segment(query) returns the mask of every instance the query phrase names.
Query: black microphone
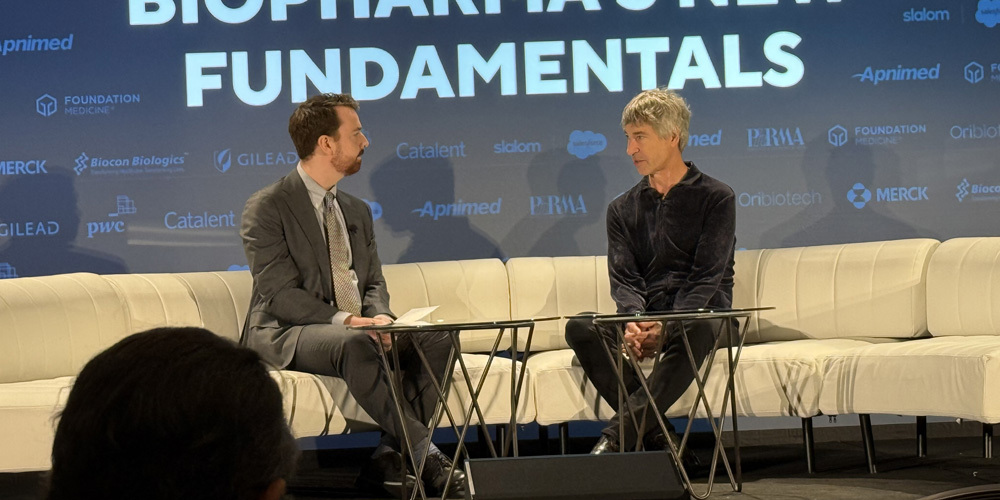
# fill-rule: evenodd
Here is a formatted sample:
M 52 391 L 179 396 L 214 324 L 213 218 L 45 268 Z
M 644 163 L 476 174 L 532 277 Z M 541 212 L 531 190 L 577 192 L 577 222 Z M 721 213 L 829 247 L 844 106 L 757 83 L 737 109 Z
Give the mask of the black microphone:
M 356 225 L 352 224 L 347 227 L 348 232 L 352 234 L 356 233 L 358 229 Z

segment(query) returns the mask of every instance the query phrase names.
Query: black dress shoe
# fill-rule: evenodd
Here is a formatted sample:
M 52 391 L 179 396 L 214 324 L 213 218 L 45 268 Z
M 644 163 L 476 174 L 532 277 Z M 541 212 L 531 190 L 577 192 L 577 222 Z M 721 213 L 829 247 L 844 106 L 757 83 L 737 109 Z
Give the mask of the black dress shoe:
M 681 462 L 686 471 L 690 474 L 699 472 L 703 465 L 688 443 L 681 455 Z M 649 451 L 661 451 L 669 448 L 668 439 L 666 435 L 658 432 L 650 437 L 648 435 L 644 442 L 645 449 Z M 680 438 L 674 433 L 670 431 L 670 438 L 674 443 L 678 448 L 680 444 Z
M 616 453 L 620 451 L 619 445 L 617 442 L 605 435 L 602 436 L 590 453 L 596 455 L 610 453 Z
M 449 458 L 439 451 L 434 451 L 429 454 L 421 476 L 424 481 L 424 485 L 428 495 L 441 496 L 446 493 L 448 498 L 465 498 L 466 478 L 465 472 L 459 468 L 454 468 Z M 448 479 L 449 471 L 453 470 L 450 481 Z M 447 493 L 445 490 L 447 484 Z
M 391 497 L 398 498 L 402 495 L 409 496 L 411 491 L 416 488 L 416 477 L 410 473 L 403 474 L 401 466 L 401 455 L 397 452 L 388 452 L 380 455 L 368 461 L 362 468 L 356 482 L 357 487 L 369 493 L 380 495 L 387 494 Z

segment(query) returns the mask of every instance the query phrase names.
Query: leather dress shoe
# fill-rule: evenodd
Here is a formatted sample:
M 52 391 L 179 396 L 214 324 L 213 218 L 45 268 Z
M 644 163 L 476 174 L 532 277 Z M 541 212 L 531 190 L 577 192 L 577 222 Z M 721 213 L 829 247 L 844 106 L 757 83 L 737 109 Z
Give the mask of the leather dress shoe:
M 434 451 L 428 455 L 422 474 L 424 482 L 428 495 L 440 496 L 445 493 L 445 487 L 447 483 L 447 498 L 465 498 L 466 480 L 466 473 L 459 468 L 455 468 L 448 457 L 439 451 Z M 447 475 L 453 469 L 450 482 Z
M 620 451 L 620 445 L 614 440 L 603 434 L 602 436 L 590 453 L 596 455 L 610 453 L 616 453 Z
M 397 452 L 388 452 L 380 455 L 368 461 L 362 468 L 356 482 L 358 488 L 374 494 L 387 494 L 391 497 L 398 498 L 403 494 L 408 497 L 411 491 L 416 488 L 416 477 L 408 473 L 404 474 L 401 465 L 401 455 Z
M 694 452 L 689 443 L 685 448 L 681 456 L 682 465 L 689 474 L 700 473 L 702 464 L 700 460 Z M 657 433 L 651 437 L 648 436 L 644 441 L 644 448 L 649 451 L 661 451 L 669 448 L 668 439 L 667 435 L 661 433 Z M 674 433 L 670 432 L 670 438 L 678 448 L 680 444 L 680 438 Z

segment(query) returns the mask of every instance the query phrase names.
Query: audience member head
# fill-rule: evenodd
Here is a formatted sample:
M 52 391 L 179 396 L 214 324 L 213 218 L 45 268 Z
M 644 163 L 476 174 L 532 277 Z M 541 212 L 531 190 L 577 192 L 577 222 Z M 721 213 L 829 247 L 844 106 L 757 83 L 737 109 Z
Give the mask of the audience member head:
M 284 494 L 285 481 L 293 471 L 298 452 L 283 416 L 281 394 L 256 353 L 200 328 L 158 328 L 127 337 L 89 361 L 78 376 L 58 423 L 53 447 L 49 499 L 246 500 L 277 498 Z
M 327 135 L 339 138 L 338 130 L 341 124 L 340 119 L 336 111 L 337 106 L 346 106 L 356 111 L 359 109 L 359 103 L 348 94 L 323 93 L 309 98 L 301 103 L 290 116 L 288 130 L 298 156 L 303 160 L 307 159 L 313 154 L 320 136 Z
M 649 124 L 661 138 L 670 139 L 675 135 L 679 136 L 678 147 L 679 151 L 683 152 L 688 140 L 691 111 L 683 98 L 674 91 L 665 89 L 649 89 L 638 94 L 627 104 L 622 113 L 621 126 Z

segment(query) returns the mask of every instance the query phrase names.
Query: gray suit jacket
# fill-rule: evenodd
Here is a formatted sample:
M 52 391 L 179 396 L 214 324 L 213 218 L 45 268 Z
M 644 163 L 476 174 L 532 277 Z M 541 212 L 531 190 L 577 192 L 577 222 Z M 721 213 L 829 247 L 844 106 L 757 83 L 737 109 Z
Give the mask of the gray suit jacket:
M 250 306 L 240 342 L 258 352 L 266 362 L 283 369 L 291 363 L 302 325 L 331 324 L 333 315 L 338 312 L 332 287 L 328 249 L 325 236 L 319 225 L 305 185 L 295 169 L 288 175 L 250 197 L 243 212 L 241 232 L 244 248 L 253 277 L 253 288 Z M 362 200 L 339 190 L 337 197 L 346 223 L 362 302 L 362 316 L 372 317 L 378 314 L 392 315 L 389 306 L 389 297 L 377 253 L 370 207 Z

